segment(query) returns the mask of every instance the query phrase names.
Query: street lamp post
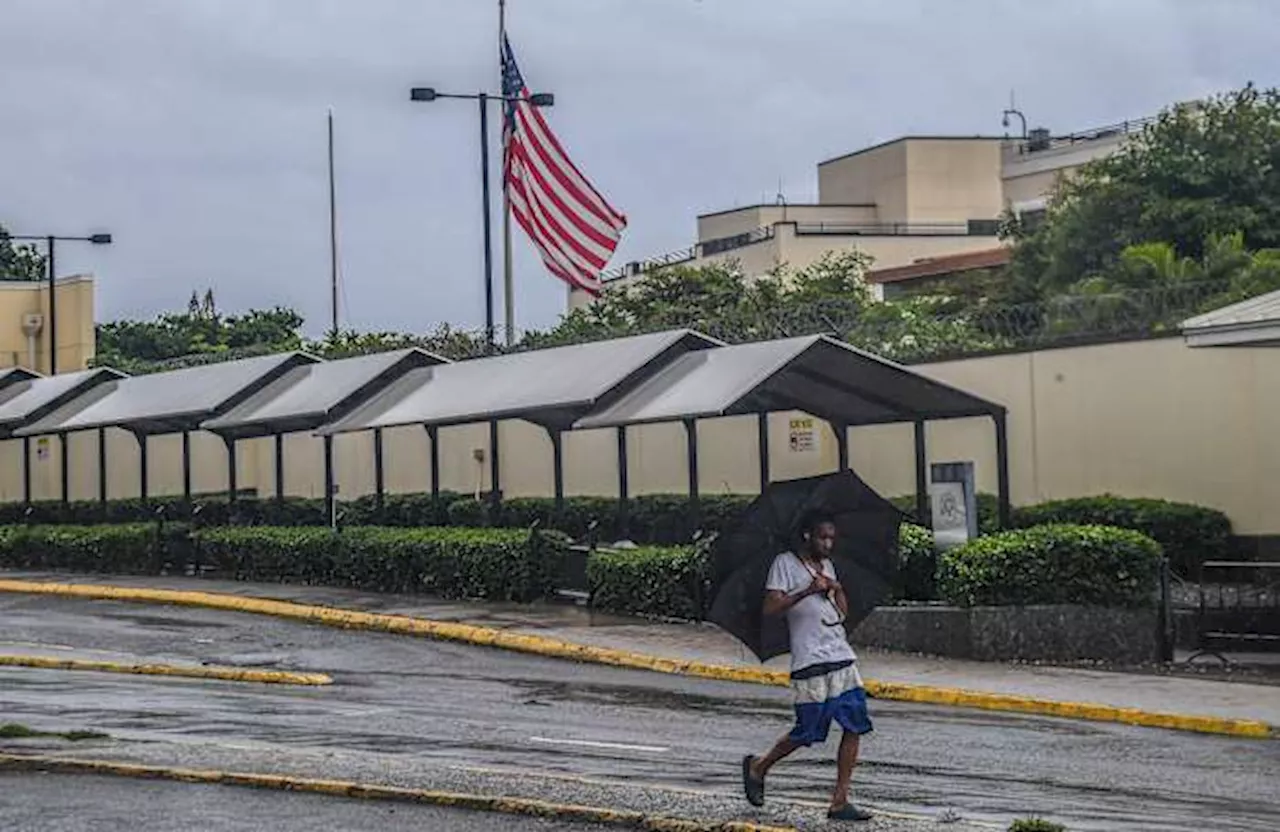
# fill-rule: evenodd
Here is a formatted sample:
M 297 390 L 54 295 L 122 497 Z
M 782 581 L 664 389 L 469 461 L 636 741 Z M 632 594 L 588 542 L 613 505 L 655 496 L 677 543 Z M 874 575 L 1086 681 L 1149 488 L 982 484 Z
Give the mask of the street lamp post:
M 8 239 L 22 241 L 44 241 L 47 246 L 47 277 L 49 300 L 49 320 L 48 324 L 50 351 L 48 375 L 57 375 L 57 324 L 56 301 L 56 253 L 55 245 L 57 241 L 77 241 L 100 245 L 112 244 L 113 240 L 111 233 L 96 233 L 85 236 L 35 235 L 11 235 Z
M 478 102 L 480 121 L 481 187 L 482 195 L 483 233 L 484 255 L 483 259 L 486 313 L 486 352 L 492 354 L 496 349 L 495 328 L 493 270 L 491 233 L 489 140 L 488 135 L 488 107 L 491 102 L 509 103 L 526 102 L 533 106 L 548 107 L 554 105 L 554 96 L 549 93 L 537 93 L 526 98 L 515 96 L 491 95 L 487 93 L 467 94 L 440 93 L 433 88 L 415 87 L 410 90 L 410 100 L 417 102 L 433 102 L 439 99 L 455 99 L 474 100 Z

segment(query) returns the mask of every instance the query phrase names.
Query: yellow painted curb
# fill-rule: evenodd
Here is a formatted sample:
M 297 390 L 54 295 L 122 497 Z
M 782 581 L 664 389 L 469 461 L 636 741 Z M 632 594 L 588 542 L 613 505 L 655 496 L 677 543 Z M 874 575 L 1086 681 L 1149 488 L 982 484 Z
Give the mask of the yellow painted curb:
M 126 674 L 192 678 L 239 682 L 316 686 L 331 685 L 333 680 L 325 674 L 278 671 L 217 666 L 184 666 L 147 663 L 121 663 L 105 661 L 22 655 L 0 655 L 0 666 L 102 672 Z
M 441 807 L 594 823 L 660 832 L 796 832 L 790 828 L 766 826 L 749 822 L 718 822 L 690 820 L 646 815 L 641 812 L 547 802 L 533 799 L 479 795 L 287 776 L 162 767 L 48 756 L 0 754 L 0 771 L 33 771 L 50 773 L 91 774 L 292 791 L 340 797 L 415 803 Z
M 0 580 L 0 592 L 30 593 L 127 602 L 171 604 L 273 616 L 336 627 L 412 635 L 497 648 L 540 656 L 722 681 L 786 687 L 789 683 L 788 672 L 755 667 L 718 665 L 699 661 L 654 656 L 636 652 L 580 644 L 473 625 L 294 603 L 227 594 L 96 585 Z M 882 699 L 1071 718 L 1248 738 L 1272 738 L 1278 729 L 1260 721 L 1159 713 L 1092 703 L 1070 702 L 931 686 L 867 680 L 867 694 Z

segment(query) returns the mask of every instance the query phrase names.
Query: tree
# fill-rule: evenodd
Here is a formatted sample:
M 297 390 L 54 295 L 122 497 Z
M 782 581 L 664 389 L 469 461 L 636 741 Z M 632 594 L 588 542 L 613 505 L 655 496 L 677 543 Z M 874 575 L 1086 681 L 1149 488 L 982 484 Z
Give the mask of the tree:
M 329 333 L 322 339 L 305 343 L 303 349 L 325 359 L 334 359 L 415 347 L 452 360 L 461 360 L 484 355 L 486 346 L 483 335 L 453 328 L 446 324 L 442 324 L 424 336 L 390 332 L 361 333 L 349 330 Z
M 651 272 L 642 279 L 607 291 L 592 304 L 569 311 L 551 331 L 527 333 L 521 346 L 533 348 L 581 342 L 669 329 L 688 328 L 734 343 L 818 332 L 840 332 L 841 321 L 850 319 L 874 301 L 864 278 L 871 259 L 856 251 L 830 253 L 801 270 L 783 266 L 768 275 L 751 278 L 742 273 L 735 262 L 715 263 L 697 267 L 677 266 Z
M 17 281 L 40 281 L 47 278 L 46 259 L 33 245 L 14 245 L 9 233 L 4 226 L 0 226 L 0 280 Z
M 1167 243 L 1177 258 L 1203 258 L 1208 241 L 1239 233 L 1245 250 L 1280 248 L 1280 90 L 1259 90 L 1250 85 L 1236 92 L 1168 109 L 1116 153 L 1083 166 L 1076 176 L 1058 183 L 1043 222 L 1032 230 L 1007 220 L 1005 232 L 1015 242 L 1009 291 L 1016 301 L 1040 298 L 1066 291 L 1079 282 L 1102 275 L 1114 279 L 1124 251 L 1147 243 Z

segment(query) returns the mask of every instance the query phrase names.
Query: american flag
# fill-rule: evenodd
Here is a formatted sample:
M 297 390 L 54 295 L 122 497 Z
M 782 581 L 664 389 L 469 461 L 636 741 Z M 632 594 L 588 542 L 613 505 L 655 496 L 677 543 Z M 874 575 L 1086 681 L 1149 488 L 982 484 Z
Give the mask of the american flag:
M 504 180 L 512 215 L 535 244 L 548 270 L 563 281 L 594 296 L 602 290 L 601 274 L 616 248 L 627 218 L 611 206 L 574 165 L 537 107 L 524 100 L 506 104 L 503 135 L 504 157 Z M 508 98 L 529 99 L 530 93 L 519 70 L 509 42 L 504 35 L 502 47 L 503 93 Z

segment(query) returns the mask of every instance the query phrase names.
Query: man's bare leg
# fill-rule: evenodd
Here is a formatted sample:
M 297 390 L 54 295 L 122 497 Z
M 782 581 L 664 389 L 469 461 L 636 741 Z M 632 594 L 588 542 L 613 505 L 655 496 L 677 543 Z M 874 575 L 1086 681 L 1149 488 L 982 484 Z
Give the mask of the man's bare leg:
M 767 773 L 774 765 L 800 748 L 799 744 L 791 740 L 789 735 L 784 735 L 764 757 L 754 758 L 751 768 L 752 777 L 758 780 L 763 780 Z
M 831 807 L 836 810 L 849 803 L 849 792 L 852 774 L 857 761 L 860 745 L 860 735 L 844 730 L 839 748 L 837 759 L 837 783 L 832 799 Z

